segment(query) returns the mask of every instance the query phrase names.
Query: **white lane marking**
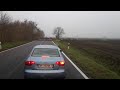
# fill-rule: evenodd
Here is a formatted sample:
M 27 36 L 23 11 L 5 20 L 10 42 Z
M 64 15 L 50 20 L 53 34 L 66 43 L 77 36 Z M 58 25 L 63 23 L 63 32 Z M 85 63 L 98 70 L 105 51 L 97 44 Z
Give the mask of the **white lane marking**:
M 70 60 L 68 56 L 63 52 L 62 51 L 63 54 L 70 62 L 78 71 L 85 79 L 89 79 L 77 66 L 71 61 L 73 60 Z M 53 45 L 56 45 L 53 41 L 51 41 L 55 44 Z
M 89 79 L 77 66 L 68 58 L 64 52 L 62 52 L 63 54 L 71 63 L 82 75 L 85 79 Z
M 10 50 L 23 46 L 31 43 L 35 41 L 30 42 L 25 44 L 20 45 L 16 47 L 5 50 L 0 52 L 1 53 L 3 53 Z

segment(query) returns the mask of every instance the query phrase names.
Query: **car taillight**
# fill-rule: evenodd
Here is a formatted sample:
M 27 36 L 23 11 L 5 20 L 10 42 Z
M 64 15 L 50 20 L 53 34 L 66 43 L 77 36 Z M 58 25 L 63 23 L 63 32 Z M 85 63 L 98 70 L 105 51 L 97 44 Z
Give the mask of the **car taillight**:
M 25 65 L 30 66 L 36 63 L 33 61 L 27 61 L 26 60 Z
M 57 61 L 56 64 L 60 66 L 64 66 L 65 64 L 65 62 L 63 61 Z

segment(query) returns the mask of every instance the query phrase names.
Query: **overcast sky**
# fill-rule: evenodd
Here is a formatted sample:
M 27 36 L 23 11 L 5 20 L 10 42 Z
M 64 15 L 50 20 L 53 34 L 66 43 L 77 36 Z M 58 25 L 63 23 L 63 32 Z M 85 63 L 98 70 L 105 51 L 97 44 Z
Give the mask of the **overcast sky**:
M 54 28 L 58 26 L 64 28 L 65 33 L 64 37 L 74 37 L 91 38 L 100 38 L 104 37 L 111 38 L 120 38 L 120 11 L 7 11 L 7 12 L 13 19 L 14 20 L 19 20 L 23 21 L 25 19 L 31 20 L 36 22 L 40 28 L 44 31 L 46 36 L 53 36 L 52 33 Z

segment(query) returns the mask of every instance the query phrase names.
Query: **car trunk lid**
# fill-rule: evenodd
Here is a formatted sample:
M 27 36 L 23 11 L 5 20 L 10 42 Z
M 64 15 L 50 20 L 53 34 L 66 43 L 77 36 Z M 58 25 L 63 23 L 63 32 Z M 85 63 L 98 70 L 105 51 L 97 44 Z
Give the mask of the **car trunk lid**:
M 36 63 L 28 68 L 34 69 L 45 70 L 51 69 L 49 70 L 53 69 L 52 70 L 54 69 L 55 70 L 59 69 L 59 65 L 56 64 L 56 62 L 62 60 L 62 58 L 60 57 L 53 57 L 45 56 L 47 57 L 43 56 L 45 57 L 31 57 L 27 60 L 31 60 L 35 62 Z

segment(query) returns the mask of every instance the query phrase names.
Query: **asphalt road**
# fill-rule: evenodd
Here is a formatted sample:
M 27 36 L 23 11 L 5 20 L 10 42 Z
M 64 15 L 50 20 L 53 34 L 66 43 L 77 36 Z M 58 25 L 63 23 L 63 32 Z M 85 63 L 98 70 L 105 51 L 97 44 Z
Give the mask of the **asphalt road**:
M 54 45 L 52 42 L 53 41 L 34 41 L 30 43 L 14 49 L 10 50 L 0 53 L 0 79 L 24 79 L 24 62 L 27 57 L 34 46 L 37 45 L 43 44 Z M 65 68 L 66 70 L 66 79 L 84 79 L 84 78 L 71 63 L 64 57 L 66 64 Z

